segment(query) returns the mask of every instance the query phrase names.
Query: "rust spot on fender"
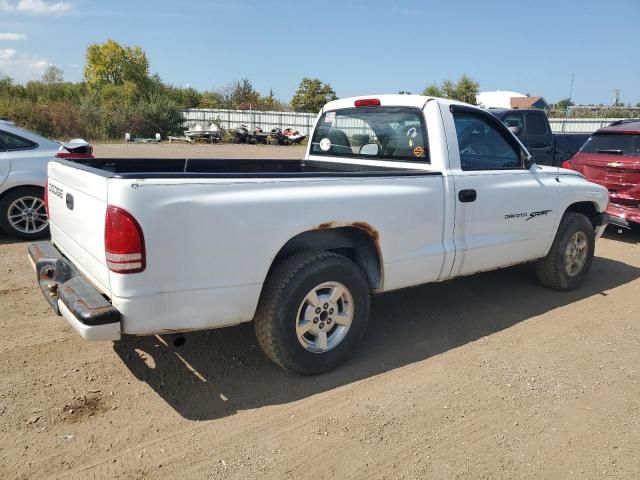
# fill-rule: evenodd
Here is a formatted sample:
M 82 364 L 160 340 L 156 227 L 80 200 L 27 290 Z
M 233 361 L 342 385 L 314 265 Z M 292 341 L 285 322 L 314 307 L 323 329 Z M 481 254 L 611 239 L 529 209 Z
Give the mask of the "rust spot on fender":
M 379 235 L 378 231 L 366 222 L 338 222 L 332 221 L 319 224 L 314 230 L 320 230 L 336 228 L 345 227 L 351 227 L 356 228 L 363 231 L 368 234 L 371 238 L 377 242 L 379 239 Z
M 316 230 L 320 230 L 334 228 L 338 226 L 336 223 L 337 222 L 325 222 L 327 223 L 322 223 L 315 228 Z
M 377 242 L 379 238 L 379 234 L 378 231 L 369 224 L 365 222 L 355 222 L 351 224 L 354 227 L 364 231 L 366 233 L 371 237 Z
M 380 286 L 377 290 L 382 290 L 384 275 L 384 270 L 383 256 L 379 240 L 380 238 L 379 232 L 372 226 L 368 223 L 363 221 L 349 222 L 341 222 L 332 221 L 319 224 L 314 230 L 321 230 L 345 227 L 349 227 L 356 228 L 362 231 L 372 239 L 378 254 L 380 273 Z

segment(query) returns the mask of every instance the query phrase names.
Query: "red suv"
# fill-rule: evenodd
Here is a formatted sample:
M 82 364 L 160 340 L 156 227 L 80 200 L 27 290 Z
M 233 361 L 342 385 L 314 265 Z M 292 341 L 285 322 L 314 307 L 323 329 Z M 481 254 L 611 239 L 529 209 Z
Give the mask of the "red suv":
M 616 121 L 606 127 L 600 129 L 593 134 L 571 160 L 564 162 L 562 166 L 580 172 L 589 180 L 604 186 L 610 191 L 610 204 L 608 210 L 611 224 L 629 228 L 631 223 L 640 224 L 640 119 Z

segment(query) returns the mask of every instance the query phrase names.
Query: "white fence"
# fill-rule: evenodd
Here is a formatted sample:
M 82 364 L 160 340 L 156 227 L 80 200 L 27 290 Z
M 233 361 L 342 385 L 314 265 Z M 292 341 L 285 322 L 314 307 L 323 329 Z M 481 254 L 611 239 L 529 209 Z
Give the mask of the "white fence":
M 549 119 L 553 133 L 592 133 L 602 127 L 606 126 L 619 119 L 615 118 L 552 118 Z
M 260 111 L 218 109 L 189 109 L 182 112 L 185 122 L 185 128 L 192 128 L 197 124 L 204 126 L 214 122 L 224 129 L 236 128 L 242 124 L 247 126 L 250 130 L 256 127 L 261 127 L 266 133 L 274 128 L 292 128 L 305 135 L 310 135 L 317 114 L 290 112 Z M 612 118 L 549 118 L 553 133 L 591 133 L 604 126 L 618 119 Z
M 290 128 L 300 131 L 300 134 L 309 135 L 311 131 L 316 118 L 317 114 L 290 112 L 264 111 L 242 110 L 212 109 L 189 109 L 182 112 L 185 122 L 185 127 L 192 128 L 197 124 L 205 126 L 214 122 L 224 129 L 230 129 L 245 125 L 251 130 L 255 127 L 261 127 L 265 133 L 275 128 L 285 129 Z

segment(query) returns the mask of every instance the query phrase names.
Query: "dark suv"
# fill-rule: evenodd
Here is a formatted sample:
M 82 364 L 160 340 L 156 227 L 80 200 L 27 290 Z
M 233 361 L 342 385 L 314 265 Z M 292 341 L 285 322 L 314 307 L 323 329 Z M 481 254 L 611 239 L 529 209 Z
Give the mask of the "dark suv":
M 611 224 L 629 228 L 631 223 L 640 224 L 640 119 L 617 121 L 595 132 L 570 161 L 564 162 L 562 166 L 580 172 L 589 180 L 604 186 L 610 191 L 610 204 L 608 210 Z

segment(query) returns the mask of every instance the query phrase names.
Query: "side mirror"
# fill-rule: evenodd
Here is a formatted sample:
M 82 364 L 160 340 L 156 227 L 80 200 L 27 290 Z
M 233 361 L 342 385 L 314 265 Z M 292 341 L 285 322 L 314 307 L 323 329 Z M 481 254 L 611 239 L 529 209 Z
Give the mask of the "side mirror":
M 518 126 L 509 126 L 508 128 L 514 135 L 519 136 L 522 132 L 522 127 Z
M 525 169 L 529 170 L 535 163 L 534 157 L 532 155 L 522 151 L 521 155 L 523 160 L 523 162 Z
M 374 156 L 378 155 L 379 149 L 378 145 L 375 143 L 369 143 L 360 147 L 359 152 L 360 155 Z

